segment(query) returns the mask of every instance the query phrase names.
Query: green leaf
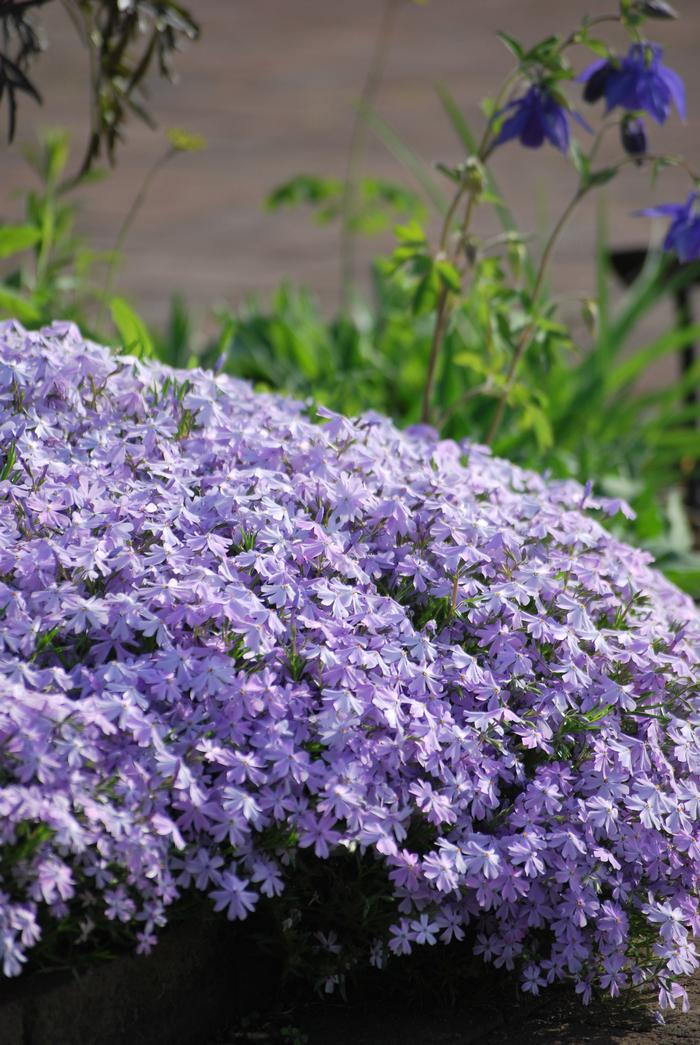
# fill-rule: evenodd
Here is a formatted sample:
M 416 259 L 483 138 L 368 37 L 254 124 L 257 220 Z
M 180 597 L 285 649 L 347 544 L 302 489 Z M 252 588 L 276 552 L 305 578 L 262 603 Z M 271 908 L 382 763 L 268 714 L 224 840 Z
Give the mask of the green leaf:
M 559 37 L 555 35 L 550 35 L 532 48 L 524 56 L 526 61 L 540 63 L 551 69 L 552 62 L 560 61 L 558 53 L 559 46 L 561 42 Z
M 524 60 L 526 52 L 524 47 L 513 37 L 502 31 L 497 31 L 496 35 L 505 45 L 518 60 L 518 62 L 522 62 Z
M 633 381 L 645 371 L 653 362 L 667 354 L 700 340 L 700 323 L 693 326 L 681 328 L 670 331 L 651 344 L 635 352 L 631 357 L 609 372 L 606 377 L 606 388 L 608 392 L 615 392 L 625 385 Z
M 373 178 L 365 178 L 360 181 L 349 199 L 340 200 L 337 206 L 333 205 L 327 208 L 330 218 L 342 214 L 346 205 L 350 211 L 349 225 L 354 231 L 369 234 L 383 231 L 396 215 L 413 219 L 425 213 L 425 208 L 417 195 L 405 187 L 383 179 Z
M 41 321 L 42 315 L 40 308 L 32 299 L 5 284 L 0 284 L 0 313 L 4 313 L 7 318 L 15 318 L 26 324 L 35 324 Z
M 16 462 L 16 444 L 13 440 L 10 444 L 5 456 L 5 461 L 0 473 L 0 481 L 4 481 L 9 477 Z
M 203 136 L 194 134 L 180 128 L 174 127 L 166 130 L 166 136 L 173 149 L 184 152 L 198 152 L 207 148 L 207 140 Z
M 552 427 L 549 419 L 545 411 L 540 407 L 533 403 L 529 403 L 524 407 L 521 422 L 525 429 L 532 429 L 540 449 L 547 449 L 553 445 L 554 437 Z
M 307 174 L 300 174 L 275 188 L 267 197 L 265 201 L 265 209 L 269 211 L 275 211 L 283 207 L 291 207 L 303 205 L 318 206 L 331 200 L 340 200 L 343 192 L 343 183 L 337 179 L 329 179 Z
M 586 47 L 601 58 L 608 58 L 610 54 L 610 48 L 604 41 L 596 38 L 585 36 L 581 41 L 582 45 Z
M 435 263 L 435 269 L 442 283 L 450 290 L 456 293 L 460 293 L 461 289 L 461 278 L 459 273 L 455 266 L 449 262 L 441 260 Z
M 407 247 L 421 247 L 425 245 L 426 241 L 426 235 L 424 230 L 418 221 L 413 220 L 403 225 L 397 225 L 394 230 L 397 239 Z
M 585 179 L 585 183 L 587 187 L 598 187 L 608 183 L 617 175 L 618 170 L 615 166 L 611 168 L 606 168 L 593 172 L 589 173 Z
M 145 323 L 124 298 L 120 297 L 114 297 L 109 301 L 112 320 L 121 340 L 121 347 L 125 353 L 137 355 L 141 358 L 149 358 L 155 354 L 153 343 Z
M 582 714 L 581 718 L 590 723 L 598 722 L 608 715 L 613 709 L 615 705 L 605 705 Z
M 424 315 L 430 312 L 435 307 L 436 297 L 439 291 L 440 283 L 433 260 L 428 256 L 416 258 L 413 268 L 422 274 L 416 286 L 412 306 L 415 315 Z
M 399 162 L 403 164 L 414 176 L 437 211 L 442 214 L 446 213 L 449 205 L 448 201 L 439 185 L 433 179 L 431 170 L 417 154 L 407 146 L 386 122 L 370 107 L 364 107 L 362 111 L 363 119 Z
M 66 131 L 58 129 L 50 132 L 46 135 L 45 178 L 48 185 L 52 186 L 57 185 L 66 167 L 69 158 L 70 146 L 70 138 Z
M 454 355 L 453 360 L 454 364 L 458 366 L 467 368 L 477 373 L 484 375 L 488 372 L 488 368 L 482 355 L 474 351 L 459 351 Z
M 479 107 L 484 116 L 489 120 L 492 119 L 497 110 L 495 98 L 485 97 L 481 99 Z
M 22 225 L 20 226 L 0 226 L 0 258 L 6 258 L 34 246 L 42 237 L 39 229 L 30 225 Z
M 435 169 L 456 184 L 460 184 L 462 180 L 462 169 L 459 167 L 451 167 L 443 163 L 439 162 L 435 164 Z
M 572 138 L 570 151 L 573 164 L 582 181 L 586 184 L 590 174 L 590 160 L 587 154 L 581 148 L 580 144 Z

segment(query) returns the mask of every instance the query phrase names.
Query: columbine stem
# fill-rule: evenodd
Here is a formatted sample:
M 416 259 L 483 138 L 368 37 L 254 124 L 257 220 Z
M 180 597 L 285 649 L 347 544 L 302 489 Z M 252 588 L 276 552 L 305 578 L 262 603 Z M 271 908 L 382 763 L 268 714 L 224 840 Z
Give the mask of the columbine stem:
M 430 424 L 432 397 L 437 365 L 450 314 L 450 291 L 444 285 L 440 291 L 436 308 L 436 317 L 423 395 L 421 418 L 423 423 Z M 459 187 L 446 213 L 441 232 L 439 247 L 439 254 L 448 253 L 448 240 L 451 227 L 456 213 L 465 193 L 469 190 L 469 196 L 461 228 L 460 238 L 450 260 L 454 262 L 468 232 L 479 193 L 463 182 Z M 490 140 L 492 132 L 492 125 L 490 119 L 485 128 L 476 153 L 476 158 L 479 164 L 483 164 L 490 154 L 492 147 Z M 516 69 L 507 76 L 500 88 L 494 104 L 494 111 L 497 111 L 514 82 L 520 76 L 520 70 Z
M 425 424 L 429 424 L 431 403 L 433 399 L 433 391 L 440 352 L 449 320 L 449 288 L 443 285 L 440 290 L 436 312 L 435 325 L 427 365 L 427 371 L 423 388 L 423 406 L 421 412 L 421 421 Z M 445 216 L 440 237 L 440 254 L 444 254 L 447 247 L 447 240 L 454 216 L 468 187 L 462 184 L 454 197 Z M 476 192 L 472 190 L 469 194 L 467 205 L 462 222 L 461 234 L 457 249 L 452 256 L 452 260 L 461 247 L 469 228 L 476 203 Z M 479 152 L 484 152 L 486 141 L 486 135 Z
M 518 341 L 507 373 L 505 385 L 498 401 L 495 413 L 485 440 L 486 445 L 490 445 L 498 431 L 519 364 L 529 345 L 538 323 L 534 318 L 525 328 Z M 545 246 L 533 286 L 531 306 L 534 312 L 537 305 L 552 252 L 564 227 L 578 204 L 592 186 L 580 186 L 578 190 L 565 209 L 554 227 Z
M 434 326 L 425 384 L 423 391 L 421 418 L 422 423 L 429 424 L 431 416 L 431 403 L 437 363 L 448 317 L 448 303 L 449 291 L 447 287 L 442 286 L 438 297 L 435 326 Z
M 449 289 L 443 285 L 440 290 L 436 308 L 436 318 L 433 334 L 423 394 L 421 417 L 422 422 L 426 424 L 430 422 L 432 396 L 437 363 L 449 313 Z M 439 253 L 444 254 L 447 248 L 447 242 L 454 217 L 466 190 L 466 185 L 461 185 L 454 197 L 445 216 L 441 232 L 439 244 Z M 474 196 L 472 192 L 462 227 L 465 231 L 470 219 Z
M 422 401 L 421 421 L 429 424 L 431 417 L 431 406 L 438 361 L 448 324 L 450 311 L 450 290 L 443 286 L 438 297 L 435 322 Z M 441 253 L 445 252 L 450 228 L 458 206 L 465 192 L 465 186 L 461 185 L 448 211 L 443 225 L 439 249 Z M 562 220 L 555 229 L 551 241 L 547 244 L 543 258 L 544 265 L 537 277 L 533 297 L 533 304 L 539 294 L 549 256 L 558 236 L 570 213 L 568 209 Z M 492 121 L 488 120 L 476 154 L 479 163 L 485 163 L 493 148 L 491 140 Z M 518 67 L 506 78 L 499 91 L 494 104 L 494 112 L 498 111 L 512 85 L 522 74 Z M 478 193 L 471 192 L 462 226 L 458 251 L 466 238 Z M 585 29 L 606 22 L 621 22 L 620 14 L 600 15 L 585 22 Z M 579 42 L 578 38 L 581 32 L 580 27 L 561 42 L 561 51 Z M 514 373 L 522 354 L 527 346 L 527 337 L 522 349 L 518 346 L 511 368 Z M 496 425 L 492 424 L 494 435 L 499 425 L 505 403 L 498 403 Z M 572 211 L 580 199 L 578 194 L 571 206 Z M 510 389 L 507 383 L 505 396 Z M 513 379 L 509 372 L 508 382 Z

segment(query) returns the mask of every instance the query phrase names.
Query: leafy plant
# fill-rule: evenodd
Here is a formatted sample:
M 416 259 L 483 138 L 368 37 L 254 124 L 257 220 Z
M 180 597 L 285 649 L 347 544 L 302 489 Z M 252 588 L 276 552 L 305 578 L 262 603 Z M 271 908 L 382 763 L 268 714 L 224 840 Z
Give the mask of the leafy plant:
M 134 115 L 153 127 L 153 120 L 145 104 L 144 86 L 149 75 L 155 68 L 162 77 L 171 77 L 171 58 L 183 39 L 197 39 L 199 26 L 186 8 L 174 0 L 65 0 L 64 6 L 90 56 L 91 128 L 83 159 L 75 178 L 77 182 L 103 154 L 112 164 L 129 116 Z M 50 0 L 0 0 L 0 36 L 3 42 L 0 57 L 0 103 L 6 96 L 9 112 L 9 138 L 14 138 L 17 113 L 17 94 L 24 93 L 40 103 L 40 92 L 29 77 L 30 65 L 43 49 L 39 29 L 33 17 L 33 10 L 44 7 Z
M 94 328 L 93 306 L 98 289 L 97 269 L 108 259 L 109 254 L 92 251 L 76 232 L 77 205 L 71 197 L 63 178 L 69 156 L 69 138 L 65 131 L 51 131 L 44 135 L 37 146 L 27 150 L 27 158 L 37 184 L 26 192 L 24 204 L 24 225 L 0 225 L 1 254 L 14 262 L 0 284 L 0 314 L 17 318 L 31 326 L 40 326 L 57 318 L 78 320 L 89 331 Z
M 417 194 L 401 185 L 380 178 L 361 178 L 358 183 L 353 213 L 348 220 L 352 231 L 356 233 L 373 234 L 384 230 L 398 218 L 422 218 L 425 214 L 425 206 Z M 322 225 L 343 217 L 345 186 L 341 180 L 305 174 L 297 176 L 276 188 L 266 199 L 266 209 L 273 212 L 285 207 L 308 205 L 314 208 L 317 221 Z
M 0 224 L 0 260 L 8 259 L 7 273 L 0 282 L 0 316 L 16 318 L 33 328 L 59 319 L 76 321 L 84 331 L 107 341 L 117 340 L 120 346 L 149 356 L 153 350 L 153 336 L 130 302 L 112 291 L 126 237 L 147 197 L 148 192 L 159 171 L 178 154 L 201 150 L 206 144 L 203 138 L 175 128 L 166 132 L 166 148 L 148 171 L 140 188 L 120 227 L 113 250 L 97 252 L 90 248 L 76 229 L 79 212 L 77 189 L 101 176 L 97 171 L 85 173 L 77 183 L 64 178 L 70 155 L 69 137 L 64 130 L 46 131 L 36 146 L 27 150 L 27 159 L 38 185 L 28 190 L 24 201 L 25 219 L 23 224 Z

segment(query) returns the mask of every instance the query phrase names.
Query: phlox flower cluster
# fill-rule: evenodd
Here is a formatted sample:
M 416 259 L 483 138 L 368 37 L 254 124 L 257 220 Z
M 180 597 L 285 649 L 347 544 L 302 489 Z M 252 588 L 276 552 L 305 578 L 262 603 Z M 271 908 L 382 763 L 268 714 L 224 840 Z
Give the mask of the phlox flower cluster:
M 418 947 L 462 941 L 499 967 L 518 968 L 527 991 L 569 978 L 583 997 L 652 981 L 664 1006 L 685 1000 L 677 979 L 697 965 L 700 772 L 698 669 L 700 622 L 691 601 L 651 568 L 649 556 L 616 540 L 596 516 L 618 509 L 573 482 L 553 482 L 492 457 L 484 447 L 439 440 L 429 428 L 401 431 L 374 414 L 353 421 L 326 412 L 313 424 L 303 404 L 256 392 L 234 379 L 111 355 L 63 323 L 33 334 L 12 323 L 0 326 L 0 949 L 5 975 L 16 975 L 53 924 L 69 926 L 88 944 L 95 925 L 113 923 L 149 951 L 174 902 L 186 890 L 199 890 L 232 920 L 281 895 L 299 849 L 324 860 L 343 850 L 361 850 L 383 868 L 394 911 L 366 956 L 375 965 Z

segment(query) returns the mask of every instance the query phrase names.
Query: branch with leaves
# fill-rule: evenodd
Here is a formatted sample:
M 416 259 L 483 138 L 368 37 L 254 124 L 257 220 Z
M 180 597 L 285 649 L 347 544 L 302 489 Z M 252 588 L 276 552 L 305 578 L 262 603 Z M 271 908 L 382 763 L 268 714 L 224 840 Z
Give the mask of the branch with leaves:
M 153 71 L 168 79 L 172 79 L 172 57 L 184 40 L 196 40 L 199 34 L 199 26 L 187 9 L 175 0 L 61 0 L 63 8 L 75 26 L 90 55 L 91 127 L 83 159 L 73 180 L 78 181 L 104 156 L 112 165 L 128 119 L 133 115 L 153 127 L 154 121 L 147 107 L 146 82 Z M 17 123 L 18 98 L 21 93 L 41 103 L 41 94 L 30 76 L 31 66 L 44 47 L 42 32 L 36 17 L 38 9 L 55 0 L 0 0 L 0 104 L 7 103 L 10 141 L 14 139 Z

